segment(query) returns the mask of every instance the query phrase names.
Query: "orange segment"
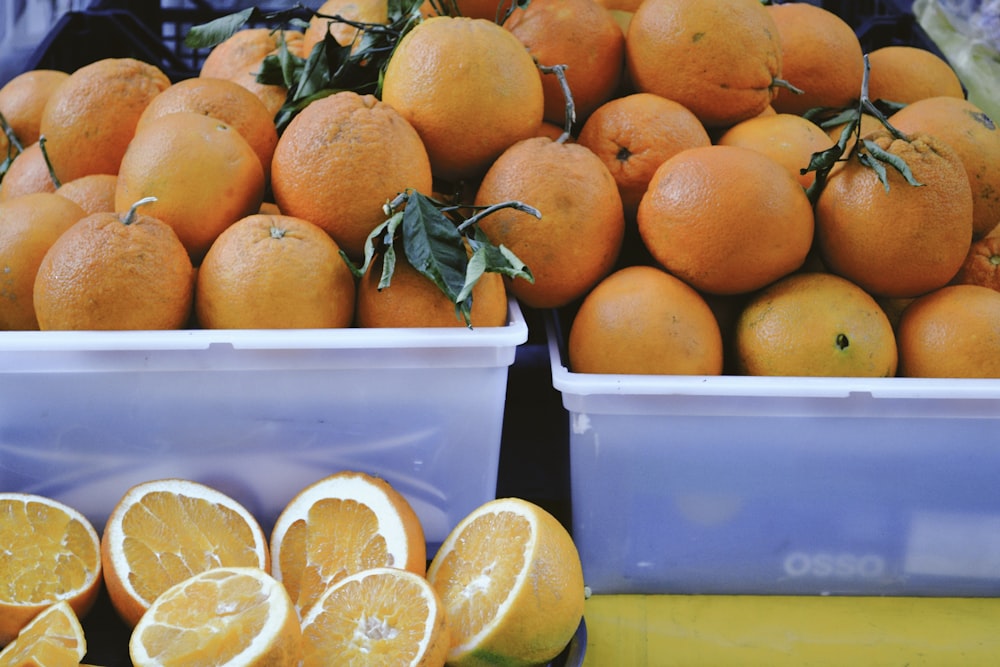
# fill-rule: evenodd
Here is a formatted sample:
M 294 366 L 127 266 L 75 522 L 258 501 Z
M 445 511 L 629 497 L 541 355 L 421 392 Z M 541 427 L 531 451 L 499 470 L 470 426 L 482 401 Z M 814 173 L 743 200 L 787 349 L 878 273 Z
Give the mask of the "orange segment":
M 429 567 L 427 577 L 442 598 L 449 623 L 452 646 L 448 655 L 448 665 L 500 664 L 538 664 L 550 661 L 567 645 L 583 616 L 585 593 L 579 555 L 569 533 L 551 514 L 531 502 L 515 498 L 505 498 L 487 502 L 469 514 L 449 534 Z
M 438 595 L 425 578 L 411 572 L 394 568 L 373 568 L 342 579 L 327 590 L 302 620 L 303 646 L 303 667 L 324 667 L 329 664 L 331 656 L 336 656 L 341 664 L 390 664 L 404 666 L 422 666 L 443 665 L 449 646 L 447 625 L 443 606 Z
M 284 584 L 302 615 L 318 600 L 328 587 L 347 576 L 366 569 L 383 566 L 407 570 L 422 575 L 426 568 L 426 543 L 419 519 L 407 500 L 384 480 L 359 472 L 344 471 L 327 477 L 302 490 L 286 507 L 276 521 L 271 538 L 272 574 Z
M 266 571 L 270 564 L 266 538 L 256 519 L 242 506 L 230 497 L 210 487 L 195 482 L 176 479 L 164 479 L 139 484 L 128 491 L 113 510 L 106 525 L 101 545 L 106 584 L 112 604 L 124 621 L 133 626 L 159 595 L 172 586 L 196 574 L 219 567 L 255 567 Z
M 50 606 L 36 616 L 17 636 L 12 642 L 6 645 L 0 653 L 0 667 L 65 667 L 78 665 L 86 653 L 87 647 L 83 629 L 76 613 L 67 601 L 61 601 Z
M 133 630 L 129 645 L 130 656 L 135 667 L 209 665 L 216 667 L 267 665 L 271 667 L 296 666 L 301 658 L 301 633 L 293 605 L 283 587 L 263 570 L 250 567 L 232 567 L 207 570 L 175 584 L 160 595 Z
M 89 611 L 99 591 L 102 571 L 98 536 L 90 522 L 78 511 L 52 499 L 23 493 L 0 493 L 0 544 L 4 545 L 0 555 L 0 646 L 7 644 L 41 612 L 57 602 L 68 602 L 75 614 L 82 615 Z

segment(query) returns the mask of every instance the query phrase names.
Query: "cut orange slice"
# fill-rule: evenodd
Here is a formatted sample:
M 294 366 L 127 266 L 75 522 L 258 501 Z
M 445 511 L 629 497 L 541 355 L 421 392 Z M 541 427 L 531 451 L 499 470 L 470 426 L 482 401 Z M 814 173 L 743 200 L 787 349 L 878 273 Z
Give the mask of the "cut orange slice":
M 223 567 L 204 571 L 170 587 L 160 595 L 132 631 L 128 651 L 135 667 L 185 667 L 196 665 L 207 667 L 296 667 L 301 661 L 301 636 L 298 618 L 291 601 L 283 587 L 265 571 L 251 567 Z
M 0 667 L 26 667 L 30 666 L 51 667 L 66 667 L 79 665 L 87 651 L 87 647 L 83 629 L 76 613 L 67 601 L 61 601 L 47 607 L 26 625 L 12 642 L 6 645 L 0 653 Z
M 220 491 L 196 482 L 178 479 L 163 479 L 141 483 L 128 490 L 113 509 L 106 524 L 101 544 L 106 587 L 113 606 L 127 624 L 134 626 L 160 593 L 190 576 L 218 567 L 255 567 L 267 571 L 270 565 L 266 536 L 254 516 L 238 502 Z
M 327 667 L 334 664 L 349 665 L 394 665 L 400 667 L 440 667 L 444 665 L 449 646 L 448 631 L 443 606 L 438 595 L 425 578 L 411 572 L 394 568 L 374 568 L 345 577 L 327 589 L 302 619 L 303 667 Z
M 0 646 L 6 645 L 39 613 L 59 601 L 67 601 L 78 617 L 86 614 L 96 600 L 102 578 L 99 538 L 93 525 L 78 511 L 62 503 L 43 496 L 19 493 L 0 493 Z
M 427 577 L 442 598 L 451 633 L 452 645 L 448 655 L 448 664 L 457 666 L 490 664 L 531 665 L 549 662 L 559 654 L 572 638 L 583 616 L 585 590 L 579 554 L 568 532 L 558 520 L 541 507 L 523 499 L 507 498 L 487 502 L 467 515 L 447 536 L 428 569 Z
M 384 480 L 361 472 L 345 471 L 328 476 L 300 491 L 283 510 L 276 521 L 271 537 L 272 574 L 285 585 L 301 616 L 332 584 L 349 575 L 375 567 L 394 567 L 423 575 L 426 570 L 426 544 L 419 518 L 405 497 Z

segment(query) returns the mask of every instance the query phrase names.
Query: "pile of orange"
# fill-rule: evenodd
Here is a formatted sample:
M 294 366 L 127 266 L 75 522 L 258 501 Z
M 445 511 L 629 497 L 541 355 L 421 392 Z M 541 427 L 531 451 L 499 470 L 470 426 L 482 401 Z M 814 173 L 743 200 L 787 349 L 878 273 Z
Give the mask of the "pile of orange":
M 244 28 L 210 49 L 198 77 L 172 83 L 156 66 L 128 58 L 107 58 L 70 72 L 36 71 L 19 76 L 0 89 L 0 110 L 11 132 L 2 134 L 8 160 L 0 187 L 0 208 L 27 195 L 55 194 L 74 201 L 86 215 L 50 212 L 48 225 L 26 225 L 24 215 L 0 209 L 0 257 L 19 257 L 7 267 L 13 279 L 0 295 L 0 322 L 6 328 L 243 328 L 467 325 L 451 297 L 437 295 L 428 258 L 402 257 L 397 293 L 383 281 L 388 237 L 373 238 L 390 214 L 386 204 L 408 190 L 434 197 L 456 224 L 492 205 L 519 201 L 541 215 L 508 206 L 483 217 L 463 241 L 475 277 L 486 241 L 528 267 L 524 275 L 488 273 L 472 300 L 483 312 L 472 326 L 503 326 L 509 297 L 529 308 L 616 312 L 627 322 L 639 302 L 596 287 L 620 270 L 643 264 L 683 281 L 698 297 L 677 316 L 698 321 L 707 304 L 723 341 L 723 370 L 766 368 L 781 349 L 745 343 L 749 318 L 736 315 L 795 273 L 830 273 L 849 282 L 813 281 L 807 286 L 812 300 L 833 304 L 860 287 L 895 325 L 891 305 L 931 295 L 951 283 L 994 284 L 975 261 L 1000 218 L 1000 132 L 991 118 L 964 99 L 961 82 L 947 61 L 928 51 L 892 45 L 866 54 L 850 25 L 827 9 L 807 2 L 762 3 L 755 0 L 533 0 L 527 5 L 429 1 L 409 8 L 411 20 L 378 76 L 377 93 L 328 89 L 276 126 L 293 84 L 260 83 L 256 75 L 268 57 L 305 58 L 317 49 L 339 47 L 355 53 L 367 45 L 366 25 L 391 25 L 393 10 L 383 1 L 328 0 L 305 30 Z M 158 220 L 170 228 L 142 256 L 101 240 L 116 225 L 87 218 L 110 215 L 129 230 L 136 215 Z M 652 321 L 617 343 L 623 369 L 635 366 L 634 350 L 683 358 L 689 351 Z M 811 310 L 788 306 L 785 324 L 806 347 L 862 336 L 833 321 L 817 327 Z M 66 251 L 54 237 L 75 217 L 77 248 L 105 249 L 100 259 Z M 97 292 L 119 302 L 90 320 L 74 315 Z M 864 374 L 865 368 L 805 363 L 782 372 Z M 845 110 L 861 111 L 861 131 L 841 138 Z M 883 124 L 860 103 L 865 80 L 867 101 L 888 110 Z M 812 161 L 840 141 L 841 158 L 824 166 Z M 888 355 L 899 341 L 879 336 L 877 355 Z M 606 331 L 578 331 L 577 340 L 606 341 Z M 135 272 L 94 270 L 94 262 L 130 266 Z M 597 319 L 581 318 L 579 327 L 605 327 Z M 705 323 L 700 338 L 715 339 L 713 324 Z M 577 351 L 578 369 L 596 352 Z M 176 255 L 178 241 L 186 251 L 190 267 Z M 587 299 L 615 299 L 584 307 Z
M 567 645 L 582 619 L 585 592 L 579 556 L 566 528 L 540 506 L 514 497 L 487 501 L 458 522 L 429 563 L 420 519 L 406 498 L 385 481 L 362 472 L 342 471 L 320 479 L 294 495 L 280 514 L 268 539 L 255 516 L 229 495 L 202 483 L 180 479 L 154 479 L 128 488 L 112 510 L 100 536 L 85 516 L 62 502 L 41 495 L 0 493 L 0 536 L 10 548 L 2 563 L 7 584 L 0 593 L 0 667 L 33 664 L 79 664 L 88 651 L 82 624 L 101 588 L 130 630 L 129 656 L 136 667 L 197 664 L 319 667 L 335 663 L 434 666 L 479 664 L 483 656 L 501 657 L 512 664 L 538 664 L 550 661 Z

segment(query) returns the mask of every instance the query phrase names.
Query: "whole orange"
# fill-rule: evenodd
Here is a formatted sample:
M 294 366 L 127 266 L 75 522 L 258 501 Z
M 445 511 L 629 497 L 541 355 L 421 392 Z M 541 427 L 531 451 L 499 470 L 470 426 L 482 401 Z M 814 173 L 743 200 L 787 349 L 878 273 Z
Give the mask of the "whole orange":
M 684 150 L 665 161 L 655 172 L 638 208 L 637 219 L 640 236 L 653 258 L 669 271 L 704 293 L 737 294 L 758 289 L 801 267 L 811 247 L 814 227 L 812 206 L 803 188 L 784 166 L 760 152 L 745 147 L 712 145 Z
M 271 182 L 275 202 L 283 213 L 310 221 L 325 229 L 345 252 L 355 260 L 361 257 L 366 239 L 373 229 L 386 219 L 382 206 L 401 192 L 411 188 L 429 196 L 432 188 L 431 163 L 424 145 L 416 131 L 394 108 L 372 96 L 343 91 L 313 102 L 296 115 L 282 134 L 274 153 Z
M 855 103 L 860 96 L 864 71 L 864 56 L 860 40 L 851 25 L 830 9 L 806 2 L 767 3 L 766 7 L 777 27 L 782 51 L 782 78 L 803 92 L 796 93 L 784 87 L 779 88 L 772 105 L 778 113 L 802 114 L 812 108 L 823 107 L 842 108 Z
M 340 256 L 337 244 L 320 228 L 311 222 L 285 215 L 254 214 L 239 220 L 222 232 L 210 248 L 198 270 L 195 304 L 198 324 L 204 328 L 243 329 L 337 328 L 350 326 L 353 320 L 355 285 L 353 274 Z
M 139 213 L 134 206 L 126 213 L 97 213 L 82 218 L 60 235 L 43 257 L 35 280 L 33 295 L 39 326 L 42 330 L 142 330 L 179 329 L 187 322 L 193 301 L 194 271 L 188 253 L 172 228 L 161 220 Z
M 94 173 L 116 174 L 126 150 L 134 135 L 139 118 L 151 100 L 170 85 L 170 80 L 157 66 L 132 58 L 105 58 L 78 68 L 50 95 L 40 122 L 40 132 L 47 140 L 46 149 L 57 178 L 63 182 Z
M 26 194 L 40 192 L 54 192 L 57 188 L 45 159 L 41 143 L 37 141 L 25 147 L 23 151 L 17 154 L 10 165 L 0 184 L 0 201 L 8 200 Z
M 16 75 L 0 88 L 0 112 L 23 148 L 39 140 L 41 119 L 44 108 L 53 91 L 67 79 L 69 74 L 60 70 L 46 69 L 32 69 Z M 0 140 L 0 146 L 6 138 Z
M 476 206 L 486 206 L 509 201 L 519 201 L 535 208 L 541 215 L 541 219 L 512 208 L 501 209 L 483 218 L 478 225 L 494 244 L 505 246 L 524 262 L 533 275 L 534 283 L 518 278 L 508 282 L 508 289 L 523 303 L 534 308 L 554 308 L 566 305 L 581 297 L 612 270 L 621 249 L 625 227 L 623 208 L 615 181 L 605 165 L 593 152 L 577 143 L 558 143 L 544 136 L 520 141 L 508 149 L 496 160 L 481 182 L 475 198 Z
M 641 197 L 645 193 L 652 175 L 662 162 L 683 149 L 709 145 L 711 141 L 705 128 L 694 114 L 680 103 L 652 93 L 635 93 L 610 100 L 599 107 L 586 121 L 580 131 L 577 141 L 598 155 L 615 178 L 627 217 L 633 219 Z
M 873 100 L 885 100 L 903 104 L 908 104 L 927 97 L 949 96 L 961 99 L 965 97 L 963 86 L 955 71 L 947 60 L 929 50 L 915 46 L 900 44 L 889 44 L 875 49 L 867 53 L 870 67 L 868 86 L 869 97 Z
M 973 241 L 962 265 L 951 282 L 957 284 L 976 284 L 1000 291 L 1000 235 L 989 235 L 980 239 Z
M 415 128 L 426 147 L 435 178 L 453 181 L 480 176 L 503 151 L 521 139 L 535 136 L 543 119 L 544 99 L 541 74 L 525 46 L 511 32 L 488 20 L 459 17 L 436 16 L 419 23 L 399 41 L 386 67 L 382 84 L 382 100 L 394 108 Z
M 741 311 L 735 330 L 736 363 L 739 374 L 777 376 L 864 377 L 893 377 L 897 368 L 897 349 L 893 329 L 889 319 L 874 298 L 854 283 L 830 273 L 795 273 L 773 283 L 754 295 Z
M 636 9 L 631 19 L 626 37 L 626 63 L 631 82 L 639 92 L 650 92 L 678 101 L 692 111 L 708 127 L 728 126 L 762 112 L 773 101 L 774 81 L 782 74 L 782 56 L 778 30 L 770 14 L 758 0 L 645 0 Z
M 34 193 L 0 202 L 0 273 L 4 277 L 0 282 L 0 330 L 38 330 L 38 322 L 34 311 L 33 288 L 38 268 L 44 255 L 61 234 L 86 215 L 85 211 L 69 200 L 52 193 Z
M 117 187 L 117 176 L 110 174 L 90 174 L 60 185 L 55 191 L 58 195 L 68 198 L 76 203 L 88 214 L 102 212 L 110 212 L 115 211 L 115 194 Z
M 583 123 L 599 105 L 612 98 L 621 83 L 624 67 L 624 35 L 611 14 L 594 0 L 533 0 L 525 6 L 519 6 L 504 24 L 528 49 L 537 62 L 545 66 L 566 65 L 565 78 L 573 100 L 577 122 Z M 565 125 L 567 104 L 566 96 L 555 73 L 542 76 L 544 99 L 544 120 L 561 125 Z
M 237 130 L 222 121 L 194 112 L 176 112 L 152 120 L 137 132 L 122 160 L 116 187 L 116 211 L 126 210 L 136 201 L 153 195 L 157 200 L 143 208 L 145 214 L 162 220 L 173 228 L 196 264 L 221 232 L 237 220 L 257 211 L 262 202 L 265 184 L 263 169 L 255 152 Z
M 879 130 L 866 137 L 883 150 L 905 161 L 920 186 L 910 185 L 897 169 L 886 166 L 886 186 L 876 171 L 862 162 L 856 153 L 832 172 L 815 203 L 816 238 L 821 257 L 830 271 L 846 277 L 874 295 L 892 297 L 913 297 L 949 283 L 965 259 L 972 239 L 973 204 L 970 186 L 959 156 L 945 144 L 927 135 L 914 135 L 910 141 L 895 139 L 887 130 Z
M 715 315 L 701 295 L 683 281 L 656 267 L 635 265 L 619 269 L 602 280 L 587 294 L 573 318 L 568 336 L 567 349 L 570 369 L 575 373 L 719 375 L 723 366 L 722 336 Z
M 812 154 L 831 148 L 835 143 L 819 125 L 799 115 L 786 113 L 778 113 L 754 117 L 740 122 L 726 130 L 716 141 L 716 144 L 742 146 L 756 150 L 772 158 L 784 166 L 800 183 L 804 188 L 810 187 L 816 179 L 815 171 L 802 172 L 809 166 Z
M 1000 378 L 1000 292 L 978 285 L 946 285 L 912 301 L 901 314 L 897 331 L 900 359 L 900 375 L 908 377 L 975 378 Z

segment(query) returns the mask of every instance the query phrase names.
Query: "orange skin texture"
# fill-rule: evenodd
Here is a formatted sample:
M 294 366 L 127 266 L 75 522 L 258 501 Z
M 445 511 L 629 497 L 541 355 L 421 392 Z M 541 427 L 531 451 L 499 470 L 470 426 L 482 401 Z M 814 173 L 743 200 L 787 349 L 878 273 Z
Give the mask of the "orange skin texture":
M 960 269 L 951 282 L 957 284 L 976 284 L 1000 291 L 1000 236 L 994 235 L 989 235 L 972 243 L 966 258 Z
M 25 194 L 44 192 L 53 193 L 57 188 L 56 184 L 52 179 L 39 141 L 25 147 L 23 151 L 16 156 L 0 184 L 0 201 L 6 201 Z
M 716 140 L 717 144 L 742 146 L 759 151 L 785 166 L 804 188 L 810 187 L 815 180 L 816 175 L 815 171 L 801 172 L 809 165 L 812 154 L 831 148 L 835 143 L 820 126 L 801 116 L 785 113 L 759 116 L 739 123 L 730 128 Z
M 868 55 L 870 69 L 868 86 L 870 100 L 882 99 L 903 104 L 908 104 L 930 97 L 947 96 L 964 99 L 965 95 L 961 81 L 948 62 L 933 52 L 914 46 L 893 44 L 874 49 Z
M 0 88 L 0 112 L 22 146 L 25 147 L 39 140 L 41 117 L 46 103 L 54 90 L 68 78 L 69 74 L 63 71 L 46 69 L 34 69 L 22 73 L 12 78 Z M 7 139 L 5 135 L 0 138 L 0 147 L 6 152 Z
M 87 214 L 115 211 L 115 194 L 117 186 L 117 176 L 110 174 L 90 174 L 61 185 L 55 192 L 59 195 L 67 198 L 81 206 Z

